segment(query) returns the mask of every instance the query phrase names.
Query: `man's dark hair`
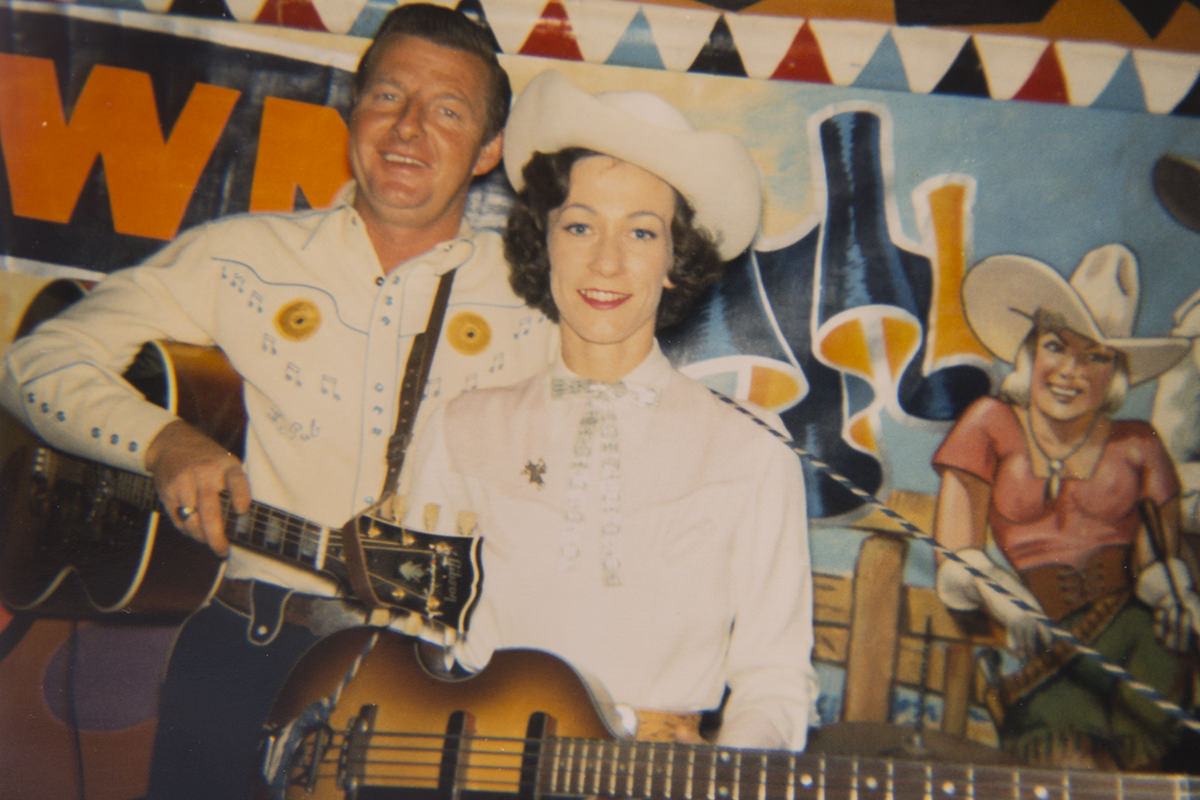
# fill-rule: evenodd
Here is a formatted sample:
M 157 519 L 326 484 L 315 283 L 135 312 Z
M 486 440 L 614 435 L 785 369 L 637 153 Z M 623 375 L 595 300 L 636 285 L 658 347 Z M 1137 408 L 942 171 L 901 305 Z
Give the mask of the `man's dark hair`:
M 571 169 L 578 160 L 598 154 L 585 148 L 569 148 L 550 154 L 536 152 L 522 170 L 525 186 L 517 194 L 504 236 L 505 254 L 510 266 L 510 283 L 516 294 L 553 321 L 558 321 L 559 314 L 550 290 L 550 266 L 547 244 L 548 222 L 551 212 L 563 205 L 569 195 Z M 713 239 L 705 230 L 696 226 L 692 206 L 675 190 L 675 212 L 670 224 L 675 258 L 667 276 L 675 287 L 664 290 L 657 313 L 656 330 L 667 327 L 681 320 L 696 298 L 719 279 L 724 267 Z
M 377 61 L 387 42 L 397 36 L 412 36 L 440 46 L 477 56 L 487 68 L 490 78 L 488 110 L 484 131 L 484 143 L 488 142 L 503 130 L 506 123 L 512 95 L 509 77 L 497 59 L 495 38 L 489 30 L 458 11 L 429 3 L 411 3 L 396 7 L 385 16 L 360 60 L 354 79 L 354 88 L 356 101 L 365 88 Z

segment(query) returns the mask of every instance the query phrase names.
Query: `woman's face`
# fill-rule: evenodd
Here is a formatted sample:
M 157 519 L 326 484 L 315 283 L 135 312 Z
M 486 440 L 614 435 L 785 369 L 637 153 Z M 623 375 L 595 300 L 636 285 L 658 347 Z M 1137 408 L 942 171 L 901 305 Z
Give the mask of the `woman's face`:
M 663 289 L 671 286 L 667 276 L 674 260 L 671 224 L 675 210 L 675 192 L 669 184 L 636 165 L 606 156 L 586 156 L 572 165 L 568 195 L 563 204 L 549 214 L 547 240 L 552 295 L 560 315 L 564 358 L 574 370 L 587 359 L 605 358 L 605 363 L 620 366 L 620 377 L 638 365 L 652 347 L 657 311 Z M 612 376 L 589 375 L 607 380 Z
M 1031 393 L 1031 405 L 1046 416 L 1059 421 L 1070 421 L 1096 412 L 1103 404 L 1115 373 L 1117 355 L 1115 351 L 1088 338 L 1064 329 L 1042 332 L 1037 338 L 1032 370 Z

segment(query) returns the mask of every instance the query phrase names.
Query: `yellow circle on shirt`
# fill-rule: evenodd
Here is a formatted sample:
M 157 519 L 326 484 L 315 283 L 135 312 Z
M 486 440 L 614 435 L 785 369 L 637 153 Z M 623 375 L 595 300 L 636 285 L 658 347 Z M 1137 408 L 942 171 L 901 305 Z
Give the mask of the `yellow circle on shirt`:
M 446 326 L 446 337 L 451 346 L 457 351 L 465 355 L 475 355 L 485 350 L 489 345 L 491 338 L 491 329 L 487 321 L 481 315 L 471 312 L 460 312 L 450 319 Z
M 315 333 L 321 322 L 321 316 L 318 308 L 312 301 L 305 299 L 298 299 L 287 304 L 280 309 L 275 318 L 275 324 L 278 331 L 287 339 L 299 342 L 307 339 Z

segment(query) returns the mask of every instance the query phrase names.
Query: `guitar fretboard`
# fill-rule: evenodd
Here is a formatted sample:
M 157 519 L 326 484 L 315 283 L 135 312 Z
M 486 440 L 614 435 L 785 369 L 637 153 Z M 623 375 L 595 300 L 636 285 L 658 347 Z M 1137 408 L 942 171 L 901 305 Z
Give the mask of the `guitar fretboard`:
M 227 498 L 222 497 L 224 529 L 230 541 L 264 554 L 290 562 L 309 571 L 322 571 L 327 557 L 340 557 L 340 546 L 330 547 L 330 529 L 261 502 L 252 502 L 250 509 L 246 514 L 236 514 Z M 143 475 L 117 469 L 57 452 L 48 448 L 39 448 L 36 468 L 53 481 L 61 481 L 87 488 L 92 502 L 99 503 L 114 499 L 146 512 L 159 509 L 158 495 L 152 479 Z

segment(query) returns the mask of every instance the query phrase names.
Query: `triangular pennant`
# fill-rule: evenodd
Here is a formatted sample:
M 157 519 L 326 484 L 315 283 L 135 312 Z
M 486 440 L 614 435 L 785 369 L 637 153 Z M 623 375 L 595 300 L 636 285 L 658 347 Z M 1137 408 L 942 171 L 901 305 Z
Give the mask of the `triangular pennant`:
M 925 28 L 905 28 L 897 27 L 892 29 L 891 33 L 899 52 L 912 91 L 918 93 L 928 93 L 934 88 L 961 51 L 964 43 L 969 38 L 966 33 Z
M 795 36 L 784 58 L 779 64 L 771 77 L 775 79 L 802 81 L 827 84 L 832 82 L 818 42 L 809 23 L 805 22 Z
M 725 18 L 740 53 L 748 75 L 755 78 L 769 78 L 784 57 L 804 20 L 793 17 L 776 17 L 757 14 L 733 14 Z
M 1172 111 L 1173 115 L 1200 117 L 1200 79 L 1198 79 L 1191 89 L 1180 102 Z
M 1170 113 L 1191 89 L 1200 73 L 1200 54 L 1173 53 L 1162 51 L 1134 50 L 1133 61 L 1138 73 L 1146 102 L 1146 109 L 1153 113 Z
M 1132 58 L 1132 51 L 1127 51 L 1108 84 L 1092 103 L 1092 107 L 1142 112 L 1146 111 L 1146 103 L 1140 80 Z
M 947 72 L 934 88 L 933 93 L 986 97 L 990 96 L 986 77 L 977 51 L 973 39 L 969 39 Z
M 539 21 L 545 4 L 545 0 L 479 0 L 481 7 L 487 10 L 487 18 L 491 31 L 499 43 L 501 51 L 505 53 L 515 53 L 520 49 L 530 32 Z
M 882 40 L 869 61 L 859 74 L 853 85 L 857 87 L 906 92 L 910 90 L 903 63 L 890 31 Z
M 566 6 L 573 22 L 572 29 L 583 58 L 588 62 L 605 63 L 635 18 L 641 14 L 637 4 L 620 3 L 566 2 Z M 642 15 L 643 24 L 648 34 L 648 27 Z
M 682 9 L 656 4 L 648 4 L 640 6 L 651 28 L 666 70 L 683 72 L 687 71 L 708 39 L 719 14 L 699 9 Z
M 832 83 L 841 86 L 852 85 L 888 30 L 887 26 L 877 23 L 842 20 L 823 20 L 811 19 L 809 23 L 818 42 Z
M 336 33 L 346 33 L 357 19 L 363 6 L 367 4 L 365 0 L 311 0 L 326 30 Z
M 609 64 L 654 69 L 664 69 L 663 60 L 655 43 L 653 33 L 645 14 L 639 9 L 625 30 L 621 38 L 610 54 L 606 62 Z
M 1150 38 L 1156 38 L 1169 21 L 1182 3 L 1182 0 L 1120 0 L 1121 4 L 1134 18 Z
M 976 34 L 973 39 L 983 65 L 988 85 L 993 99 L 1007 100 L 1013 97 L 1027 81 L 1049 45 L 1045 39 L 1039 38 Z
M 518 52 L 522 55 L 538 56 L 575 61 L 582 61 L 583 57 L 575 37 L 572 24 L 560 0 L 551 0 L 544 8 L 538 21 Z
M 1072 104 L 1079 106 L 1090 106 L 1109 84 L 1121 63 L 1128 55 L 1128 48 L 1110 44 L 1058 41 L 1055 45 L 1059 62 L 1064 74 L 1068 95 Z M 1138 104 L 1143 103 L 1139 95 Z
M 272 24 L 287 27 L 308 30 L 321 31 L 325 30 L 324 24 L 310 0 L 266 0 L 260 10 L 254 21 L 261 24 Z
M 700 72 L 741 77 L 746 77 L 746 70 L 734 43 L 732 34 L 722 14 L 713 27 L 707 42 L 702 48 L 697 57 L 689 67 L 687 72 Z
M 1054 46 L 1046 47 L 1046 49 L 1032 73 L 1020 90 L 1014 95 L 1014 99 L 1019 100 L 1066 104 L 1069 100 L 1065 79 Z

